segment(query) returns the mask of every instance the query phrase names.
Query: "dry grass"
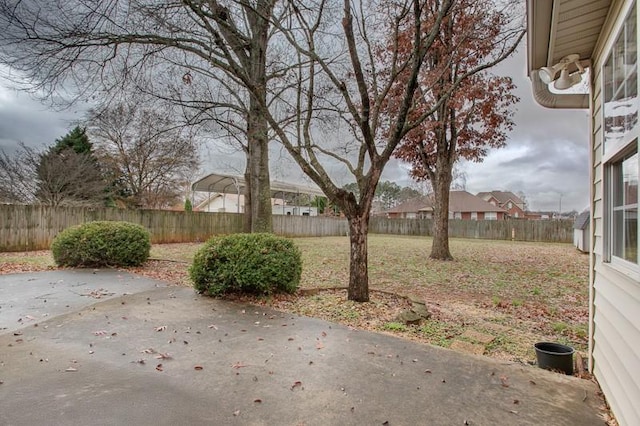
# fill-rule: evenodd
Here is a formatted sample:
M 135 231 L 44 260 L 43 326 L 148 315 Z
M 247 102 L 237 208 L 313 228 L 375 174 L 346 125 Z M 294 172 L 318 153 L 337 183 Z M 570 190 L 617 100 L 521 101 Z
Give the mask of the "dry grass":
M 382 292 L 371 291 L 371 303 L 361 304 L 347 301 L 345 291 L 325 290 L 313 295 L 280 296 L 250 299 L 254 302 L 305 315 L 327 319 L 356 327 L 391 333 L 407 338 L 447 347 L 466 330 L 471 329 L 495 336 L 495 340 L 487 346 L 485 354 L 497 358 L 531 363 L 535 358 L 532 346 L 536 341 L 551 340 L 571 345 L 582 351 L 586 350 L 588 314 L 588 257 L 577 252 L 571 245 L 453 239 L 449 243 L 455 260 L 450 262 L 435 261 L 428 258 L 431 245 L 431 238 L 371 235 L 369 239 L 369 271 L 371 288 L 401 295 L 412 295 L 426 300 L 433 317 L 419 326 L 403 326 L 392 320 L 398 312 L 409 305 L 406 299 Z M 345 237 L 295 239 L 303 254 L 302 288 L 324 288 L 345 287 L 348 283 L 349 240 Z M 152 260 L 142 267 L 130 271 L 182 285 L 189 285 L 186 269 L 199 244 L 168 244 L 153 246 L 151 254 Z M 0 253 L 0 273 L 40 270 L 54 267 L 49 252 Z

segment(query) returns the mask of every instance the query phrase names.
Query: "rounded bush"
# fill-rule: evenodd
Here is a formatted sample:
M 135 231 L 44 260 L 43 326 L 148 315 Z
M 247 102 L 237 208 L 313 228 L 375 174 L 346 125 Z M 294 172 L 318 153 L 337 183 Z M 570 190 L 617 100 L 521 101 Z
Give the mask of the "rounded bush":
M 57 235 L 52 244 L 51 248 L 55 263 L 60 266 L 87 267 L 118 266 L 138 266 L 142 264 L 148 259 L 151 245 L 149 232 L 140 225 L 126 222 L 100 221 L 95 221 L 68 228 Z
M 298 287 L 301 275 L 302 264 L 300 251 L 291 240 L 270 234 L 236 234 L 211 238 L 195 255 L 193 263 L 189 270 L 190 277 L 199 293 L 215 296 L 232 293 L 270 294 L 280 292 L 293 293 Z

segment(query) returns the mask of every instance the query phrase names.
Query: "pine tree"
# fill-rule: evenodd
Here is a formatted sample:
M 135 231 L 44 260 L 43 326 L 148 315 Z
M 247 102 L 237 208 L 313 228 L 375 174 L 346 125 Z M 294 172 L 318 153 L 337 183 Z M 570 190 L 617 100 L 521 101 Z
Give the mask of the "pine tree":
M 86 129 L 77 126 L 60 139 L 56 139 L 55 144 L 53 148 L 57 154 L 67 148 L 71 148 L 78 154 L 92 154 L 92 145 L 86 133 Z

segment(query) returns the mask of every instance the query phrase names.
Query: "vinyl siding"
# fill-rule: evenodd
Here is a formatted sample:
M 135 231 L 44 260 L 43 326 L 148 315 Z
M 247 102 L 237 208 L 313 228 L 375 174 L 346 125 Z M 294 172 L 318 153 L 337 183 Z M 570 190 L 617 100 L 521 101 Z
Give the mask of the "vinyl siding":
M 604 169 L 602 161 L 602 99 L 600 70 L 608 52 L 608 47 L 617 35 L 619 24 L 626 10 L 623 6 L 632 2 L 625 0 L 614 2 L 602 33 L 607 37 L 600 40 L 596 49 L 593 71 L 592 148 L 592 194 L 594 271 L 593 276 L 593 371 L 620 425 L 640 425 L 640 283 L 637 276 L 631 276 L 618 272 L 612 265 L 604 262 L 605 246 L 605 229 L 603 217 L 605 210 L 604 195 Z

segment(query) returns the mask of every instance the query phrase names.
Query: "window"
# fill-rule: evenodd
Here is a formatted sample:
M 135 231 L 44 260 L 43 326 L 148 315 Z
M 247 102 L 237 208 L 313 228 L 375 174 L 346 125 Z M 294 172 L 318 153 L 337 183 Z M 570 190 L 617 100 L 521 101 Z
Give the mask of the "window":
M 611 222 L 611 241 L 612 255 L 633 263 L 638 263 L 638 253 L 637 249 L 638 243 L 637 234 L 638 224 L 637 220 L 638 206 L 638 153 L 636 144 L 630 152 L 618 161 L 612 162 L 610 166 L 611 198 L 610 202 L 612 211 Z
M 485 212 L 485 220 L 497 220 L 497 212 Z
M 637 138 L 638 126 L 638 93 L 637 62 L 637 41 L 636 8 L 635 2 L 624 23 L 608 57 L 603 69 L 604 117 L 604 153 L 609 155 L 622 148 L 630 139 Z
M 625 20 L 613 45 L 602 70 L 603 82 L 603 144 L 605 175 L 605 208 L 604 212 L 605 226 L 606 260 L 623 269 L 638 265 L 638 180 L 640 165 L 638 154 L 638 139 L 640 128 L 638 123 L 637 32 L 637 18 L 635 1 Z
M 477 212 L 471 212 L 471 220 L 477 220 Z
M 507 205 L 507 207 L 508 209 L 512 209 L 513 205 L 511 201 L 509 201 Z

